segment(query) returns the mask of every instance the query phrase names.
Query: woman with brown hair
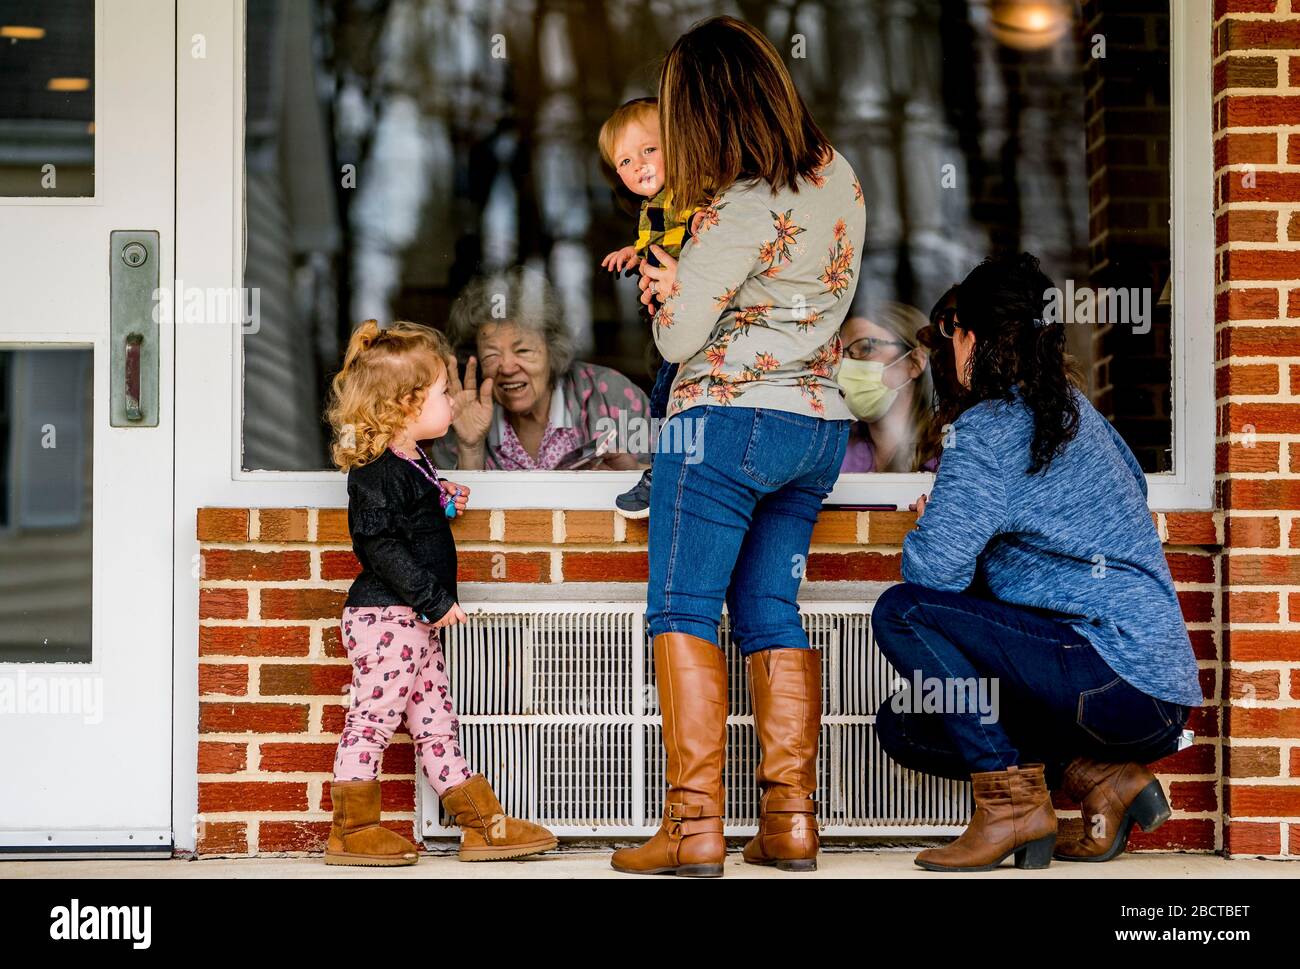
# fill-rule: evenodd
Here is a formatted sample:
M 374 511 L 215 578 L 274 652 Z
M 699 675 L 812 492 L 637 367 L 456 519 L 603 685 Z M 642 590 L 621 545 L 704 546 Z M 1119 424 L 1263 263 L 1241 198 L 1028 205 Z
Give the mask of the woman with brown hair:
M 818 844 L 814 801 L 821 704 L 821 658 L 802 630 L 796 598 L 817 514 L 838 477 L 852 416 L 835 377 L 843 351 L 838 331 L 854 295 L 865 225 L 862 193 L 854 172 L 814 123 L 775 47 L 754 27 L 727 16 L 703 21 L 677 40 L 664 62 L 659 85 L 660 121 L 667 177 L 679 206 L 708 203 L 697 232 L 675 260 L 658 248 L 659 268 L 642 263 L 642 302 L 657 307 L 653 334 L 663 358 L 680 364 L 656 448 L 650 512 L 647 623 L 653 637 L 656 680 L 663 716 L 667 790 L 661 829 L 645 844 L 615 852 L 611 864 L 623 872 L 719 876 L 725 859 L 723 770 L 727 708 L 727 662 L 717 643 L 724 599 L 736 642 L 747 660 L 751 697 L 763 757 L 756 772 L 762 795 L 759 832 L 744 848 L 745 861 L 793 870 L 815 869 Z

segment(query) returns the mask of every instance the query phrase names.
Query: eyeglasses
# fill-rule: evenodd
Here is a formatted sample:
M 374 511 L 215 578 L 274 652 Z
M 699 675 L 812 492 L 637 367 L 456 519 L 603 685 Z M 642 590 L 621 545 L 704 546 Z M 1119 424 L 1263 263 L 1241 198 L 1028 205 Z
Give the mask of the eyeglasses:
M 895 340 L 884 340 L 872 337 L 863 337 L 854 341 L 845 348 L 844 352 L 846 356 L 858 360 L 866 360 L 874 357 L 887 346 L 897 346 L 910 350 L 914 348 L 906 342 Z
M 954 330 L 958 327 L 956 309 L 955 307 L 947 307 L 938 316 L 938 328 L 941 335 L 947 339 L 954 339 Z

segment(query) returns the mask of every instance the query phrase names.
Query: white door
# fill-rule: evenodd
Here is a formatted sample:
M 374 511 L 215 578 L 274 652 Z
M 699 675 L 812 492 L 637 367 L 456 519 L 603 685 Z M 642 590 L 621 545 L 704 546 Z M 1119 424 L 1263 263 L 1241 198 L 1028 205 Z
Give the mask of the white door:
M 176 36 L 174 0 L 0 0 L 0 852 L 171 849 L 173 360 L 170 305 L 164 296 L 160 326 L 152 309 L 159 288 L 170 292 L 174 274 L 174 115 Z

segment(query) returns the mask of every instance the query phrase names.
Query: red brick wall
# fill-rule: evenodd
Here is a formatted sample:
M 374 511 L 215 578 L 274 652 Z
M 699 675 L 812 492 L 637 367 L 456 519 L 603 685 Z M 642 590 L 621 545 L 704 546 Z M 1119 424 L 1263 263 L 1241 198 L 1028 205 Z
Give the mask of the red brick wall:
M 1224 771 L 1225 849 L 1231 854 L 1300 857 L 1300 551 L 1300 477 L 1300 285 L 1300 0 L 1216 0 L 1214 36 L 1214 107 L 1216 190 L 1217 475 L 1220 507 L 1226 510 L 1223 564 L 1226 733 Z
M 356 565 L 347 537 L 345 511 L 333 509 L 201 509 L 197 519 L 201 551 L 199 655 L 199 855 L 320 851 L 329 827 L 328 784 L 349 678 L 336 623 Z M 567 581 L 644 583 L 647 573 L 645 522 L 626 522 L 609 512 L 472 511 L 455 522 L 462 581 L 561 585 Z M 1219 843 L 1218 705 L 1211 704 L 1195 714 L 1196 745 L 1156 765 L 1169 790 L 1175 817 L 1151 837 L 1134 835 L 1134 848 L 1213 850 Z M 1206 696 L 1215 696 L 1218 675 L 1217 630 L 1219 524 L 1213 514 L 1156 515 L 1200 660 Z M 915 519 L 911 513 L 824 512 L 814 534 L 807 572 L 810 582 L 898 580 L 901 542 Z M 414 757 L 409 739 L 403 732 L 386 753 L 381 772 L 388 822 L 409 835 L 414 813 Z M 1077 809 L 1060 802 L 1065 830 L 1078 826 Z

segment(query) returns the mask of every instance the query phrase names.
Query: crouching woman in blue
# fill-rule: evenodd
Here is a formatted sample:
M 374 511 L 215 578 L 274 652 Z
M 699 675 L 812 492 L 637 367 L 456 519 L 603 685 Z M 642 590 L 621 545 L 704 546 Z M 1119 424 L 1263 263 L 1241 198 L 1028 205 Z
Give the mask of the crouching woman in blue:
M 1170 816 L 1159 781 L 1144 765 L 1175 751 L 1191 708 L 1203 703 L 1196 662 L 1148 505 L 1144 474 L 1126 444 L 1071 382 L 1062 322 L 1048 318 L 1043 299 L 1053 285 L 1030 254 L 982 263 L 965 279 L 942 329 L 953 342 L 963 400 L 929 498 L 918 499 L 918 526 L 903 540 L 902 583 L 887 590 L 872 610 L 877 644 L 907 684 L 880 707 L 876 722 L 881 744 L 896 762 L 924 772 L 972 782 L 976 810 L 968 829 L 954 842 L 917 855 L 920 867 L 941 871 L 989 870 L 1014 853 L 1016 867 L 1045 868 L 1052 860 L 1105 861 L 1123 850 L 1133 821 L 1149 832 Z M 1049 789 L 1061 789 L 1083 809 L 1083 837 L 1060 845 Z M 937 689 L 952 701 L 933 711 Z

